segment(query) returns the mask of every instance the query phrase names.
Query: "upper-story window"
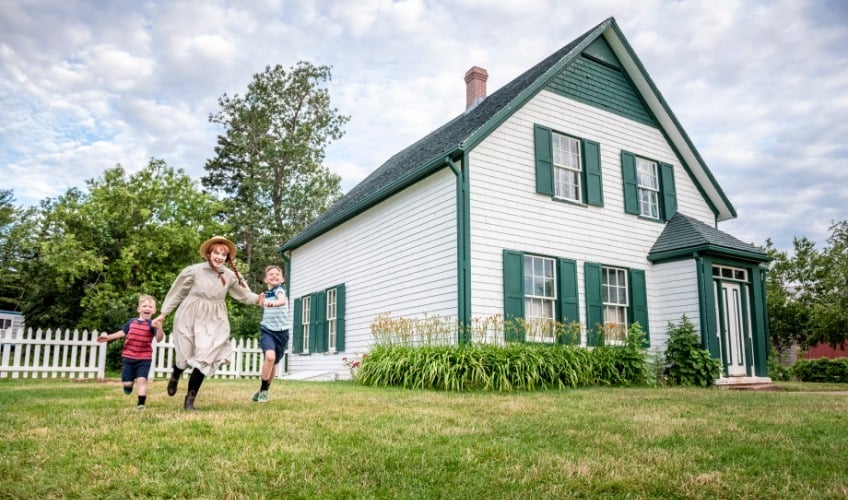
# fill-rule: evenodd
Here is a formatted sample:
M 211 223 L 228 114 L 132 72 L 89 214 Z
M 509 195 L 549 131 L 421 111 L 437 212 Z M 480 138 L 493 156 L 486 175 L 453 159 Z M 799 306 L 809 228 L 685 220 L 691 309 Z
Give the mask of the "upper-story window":
M 597 142 L 567 136 L 542 125 L 534 125 L 534 143 L 536 178 L 536 192 L 549 195 L 555 199 L 595 206 L 603 206 L 602 173 L 601 167 L 600 146 Z
M 556 133 L 552 133 L 552 143 L 554 178 L 554 196 L 560 198 L 582 202 L 582 164 L 580 148 L 580 143 L 577 139 Z
M 621 156 L 624 202 L 625 212 L 650 219 L 666 221 L 670 220 L 677 210 L 675 178 L 673 165 L 640 157 L 622 150 Z
M 636 167 L 638 191 L 640 215 L 651 218 L 659 219 L 659 184 L 657 168 L 657 163 L 637 157 L 636 160 Z

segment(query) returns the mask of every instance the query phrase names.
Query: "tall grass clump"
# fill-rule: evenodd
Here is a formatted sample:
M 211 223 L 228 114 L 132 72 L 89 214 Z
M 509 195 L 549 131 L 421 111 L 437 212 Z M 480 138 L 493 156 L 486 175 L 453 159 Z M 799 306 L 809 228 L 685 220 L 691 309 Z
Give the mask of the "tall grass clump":
M 488 343 L 480 340 L 499 338 L 491 332 L 499 325 L 502 331 L 519 332 L 519 336 L 526 335 L 526 324 L 494 321 L 478 322 L 484 330 L 472 329 L 467 336 L 473 341 L 461 343 L 435 343 L 434 339 L 444 339 L 449 335 L 429 326 L 423 335 L 413 326 L 423 324 L 404 319 L 396 320 L 382 314 L 372 326 L 377 344 L 362 361 L 356 373 L 356 381 L 364 385 L 455 391 L 503 391 L 575 388 L 597 385 L 645 385 L 652 381 L 644 347 L 644 332 L 637 323 L 632 326 L 623 344 L 585 348 L 575 344 L 573 326 L 548 328 L 553 343 L 519 342 Z M 450 327 L 455 335 L 459 329 L 439 318 L 436 324 Z M 395 337 L 391 335 L 393 321 L 401 333 Z

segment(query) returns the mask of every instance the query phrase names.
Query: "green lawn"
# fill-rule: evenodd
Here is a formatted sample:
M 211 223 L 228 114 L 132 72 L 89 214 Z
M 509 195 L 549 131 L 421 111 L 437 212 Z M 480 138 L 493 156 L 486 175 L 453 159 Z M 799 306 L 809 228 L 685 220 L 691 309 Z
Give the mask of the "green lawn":
M 321 383 L 275 381 L 267 405 L 249 402 L 257 381 L 207 380 L 197 400 L 198 413 L 182 411 L 182 392 L 169 399 L 162 379 L 151 385 L 147 411 L 135 411 L 136 395 L 124 396 L 119 381 L 0 380 L 0 498 L 116 498 L 139 497 L 216 498 L 533 498 L 593 497 L 616 498 L 848 498 L 848 395 L 828 391 L 848 390 L 846 385 L 786 384 L 787 391 L 763 392 L 684 388 L 604 388 L 514 393 L 453 393 L 362 387 L 349 382 Z

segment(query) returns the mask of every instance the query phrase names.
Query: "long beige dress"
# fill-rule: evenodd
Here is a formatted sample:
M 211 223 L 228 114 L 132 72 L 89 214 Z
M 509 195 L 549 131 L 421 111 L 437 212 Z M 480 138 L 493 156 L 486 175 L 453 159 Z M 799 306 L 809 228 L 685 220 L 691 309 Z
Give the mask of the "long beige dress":
M 223 362 L 230 360 L 232 349 L 230 342 L 230 327 L 225 300 L 227 294 L 244 304 L 255 304 L 258 296 L 247 288 L 242 288 L 232 270 L 224 267 L 220 267 L 227 286 L 224 286 L 216 273 L 206 261 L 185 268 L 175 280 L 162 304 L 161 313 L 167 315 L 176 309 L 171 337 L 175 347 L 175 363 L 178 368 L 184 369 L 189 365 L 207 375 L 212 375 Z

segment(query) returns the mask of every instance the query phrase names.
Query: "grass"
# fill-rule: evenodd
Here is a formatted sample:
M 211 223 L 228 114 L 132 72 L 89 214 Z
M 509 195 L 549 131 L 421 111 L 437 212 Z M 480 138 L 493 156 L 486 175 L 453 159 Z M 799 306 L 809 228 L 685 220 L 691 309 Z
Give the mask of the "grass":
M 165 380 L 151 384 L 146 412 L 135 411 L 135 395 L 123 396 L 118 379 L 101 382 L 79 382 L 57 379 L 4 380 L 0 380 L 0 498 L 116 498 L 139 497 L 176 498 L 645 498 L 845 498 L 848 494 L 848 432 L 848 396 L 834 392 L 808 393 L 813 390 L 845 391 L 848 385 L 789 384 L 783 393 L 687 388 L 604 388 L 508 393 L 460 393 L 362 387 L 349 382 L 321 383 L 275 381 L 268 404 L 250 403 L 257 381 L 209 380 L 203 386 L 193 414 L 182 410 L 182 392 L 172 399 L 165 394 Z

